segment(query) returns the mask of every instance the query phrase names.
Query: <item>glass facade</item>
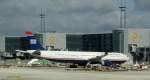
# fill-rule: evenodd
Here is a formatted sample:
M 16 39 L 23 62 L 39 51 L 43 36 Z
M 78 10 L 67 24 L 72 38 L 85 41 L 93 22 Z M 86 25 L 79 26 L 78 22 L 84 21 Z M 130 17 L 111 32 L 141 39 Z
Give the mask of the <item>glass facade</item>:
M 106 33 L 102 34 L 66 34 L 66 49 L 70 51 L 93 51 L 96 52 L 94 51 L 98 52 L 96 51 L 101 52 L 112 52 L 113 50 L 112 34 L 110 33 Z M 5 45 L 6 52 L 10 52 L 12 53 L 16 50 L 18 49 L 23 50 L 30 50 L 30 48 L 31 47 L 30 45 L 30 40 L 25 39 L 28 37 L 6 37 L 6 41 L 5 39 L 6 47 Z M 37 41 L 39 44 L 43 44 L 43 35 L 41 34 L 35 34 L 35 39 L 36 37 Z M 29 48 L 28 46 L 30 46 Z
M 73 51 L 93 51 L 108 52 L 112 52 L 113 50 L 112 38 L 112 34 L 110 33 L 106 34 L 85 34 L 71 35 L 72 34 L 68 35 L 67 36 L 67 42 L 66 40 L 67 44 L 67 49 Z
M 112 45 L 113 47 L 112 42 L 112 34 L 86 34 L 88 35 L 84 35 L 83 38 L 83 51 L 93 51 L 108 52 L 112 52 L 113 50 Z
M 15 52 L 15 50 L 19 50 L 20 49 L 21 51 L 22 47 L 21 42 L 22 37 L 6 37 L 5 40 L 5 52 L 10 52 L 8 53 L 14 54 Z
M 82 50 L 83 44 L 83 42 L 82 35 L 67 35 L 66 39 L 67 38 L 66 40 L 66 44 L 67 50 L 72 51 L 82 51 L 83 49 Z

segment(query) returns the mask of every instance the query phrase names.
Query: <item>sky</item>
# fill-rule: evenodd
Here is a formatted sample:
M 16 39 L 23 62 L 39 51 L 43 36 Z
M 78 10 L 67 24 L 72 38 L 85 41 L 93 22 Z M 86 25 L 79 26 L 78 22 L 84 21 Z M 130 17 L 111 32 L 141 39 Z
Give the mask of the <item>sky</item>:
M 119 27 L 120 23 L 120 9 L 118 8 L 120 4 L 120 0 L 0 0 L 0 35 L 23 35 L 25 31 L 39 32 L 40 30 L 40 18 L 41 8 L 44 13 L 45 13 L 46 17 L 45 19 L 46 31 L 53 31 L 65 33 L 95 33 L 110 32 L 114 29 Z M 150 16 L 149 11 L 150 13 L 150 0 L 126 0 L 127 12 L 126 10 L 127 16 L 127 27 L 131 28 L 135 27 L 148 28 L 150 27 Z

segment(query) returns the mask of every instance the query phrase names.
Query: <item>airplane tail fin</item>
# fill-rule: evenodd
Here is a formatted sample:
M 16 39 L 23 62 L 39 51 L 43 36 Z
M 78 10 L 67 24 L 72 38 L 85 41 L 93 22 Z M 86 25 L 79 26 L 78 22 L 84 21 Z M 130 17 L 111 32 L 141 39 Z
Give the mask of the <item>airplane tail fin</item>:
M 25 42 L 24 46 L 25 50 L 44 50 L 44 49 L 40 43 L 35 37 L 36 36 L 31 35 L 27 35 L 27 36 L 23 38 L 24 42 Z

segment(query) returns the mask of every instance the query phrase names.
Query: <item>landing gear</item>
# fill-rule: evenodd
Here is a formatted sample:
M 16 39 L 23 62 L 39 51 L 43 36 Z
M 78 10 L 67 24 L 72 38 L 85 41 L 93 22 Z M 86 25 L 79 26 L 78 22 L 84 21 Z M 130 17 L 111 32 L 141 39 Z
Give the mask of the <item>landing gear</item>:
M 78 68 L 78 65 L 76 64 L 72 64 L 68 67 L 71 68 Z
M 88 62 L 85 66 L 85 68 L 91 68 L 91 64 L 90 63 L 92 62 Z

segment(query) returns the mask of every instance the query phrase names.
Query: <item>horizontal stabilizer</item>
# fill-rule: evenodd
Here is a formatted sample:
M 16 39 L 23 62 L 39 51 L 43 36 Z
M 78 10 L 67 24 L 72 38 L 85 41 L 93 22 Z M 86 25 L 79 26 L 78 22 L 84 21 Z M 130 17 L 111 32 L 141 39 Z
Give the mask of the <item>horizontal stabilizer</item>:
M 21 50 L 16 50 L 16 52 L 25 53 L 29 53 L 29 52 Z

